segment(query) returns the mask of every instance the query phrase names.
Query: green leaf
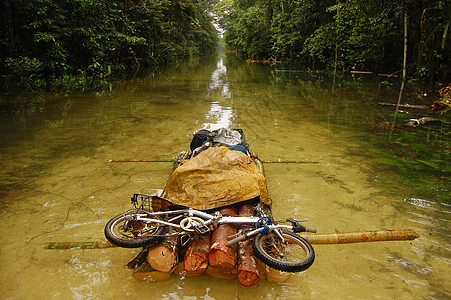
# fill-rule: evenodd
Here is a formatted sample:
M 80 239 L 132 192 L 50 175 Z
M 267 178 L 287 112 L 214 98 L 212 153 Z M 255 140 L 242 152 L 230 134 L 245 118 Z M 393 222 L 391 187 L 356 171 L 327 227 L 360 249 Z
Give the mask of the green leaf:
M 435 169 L 440 169 L 440 165 L 434 162 L 433 162 L 422 160 L 417 159 L 417 161 L 421 163 L 431 167 Z
M 377 158 L 373 160 L 377 161 L 376 162 L 391 166 L 396 167 L 400 166 L 400 162 L 395 159 L 385 158 Z

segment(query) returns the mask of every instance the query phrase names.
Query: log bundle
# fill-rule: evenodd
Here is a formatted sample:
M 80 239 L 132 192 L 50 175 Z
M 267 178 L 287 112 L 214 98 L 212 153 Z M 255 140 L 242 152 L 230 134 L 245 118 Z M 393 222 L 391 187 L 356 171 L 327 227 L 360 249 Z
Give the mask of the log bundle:
M 256 285 L 259 281 L 260 277 L 257 265 L 257 259 L 254 255 L 252 245 L 252 239 L 248 239 L 238 243 L 238 258 L 237 277 L 240 284 L 244 286 L 248 287 Z M 254 205 L 246 204 L 241 207 L 239 211 L 239 216 L 246 217 L 253 216 L 254 210 Z M 252 226 L 243 223 L 240 227 L 241 230 L 248 230 L 252 228 Z
M 171 273 L 176 269 L 178 262 L 178 240 L 177 236 L 175 236 L 166 239 L 159 244 L 149 249 L 147 256 L 147 261 L 152 268 L 158 271 L 169 273 Z
M 237 245 L 227 246 L 228 237 L 237 233 L 236 225 L 230 224 L 222 224 L 217 227 L 213 232 L 211 238 L 209 256 L 209 263 L 213 268 L 225 270 L 234 270 L 236 267 L 236 253 Z M 236 208 L 232 206 L 228 206 L 228 207 L 221 209 L 220 212 L 223 216 L 236 216 L 237 212 Z
M 268 267 L 259 261 L 254 255 L 252 247 L 252 238 L 231 246 L 226 245 L 229 236 L 236 234 L 238 230 L 252 229 L 251 225 L 242 224 L 239 228 L 232 224 L 220 224 L 209 234 L 196 237 L 189 242 L 185 252 L 181 250 L 176 236 L 166 240 L 155 246 L 145 249 L 129 264 L 128 268 L 134 269 L 133 278 L 145 281 L 160 281 L 169 279 L 172 272 L 177 274 L 183 271 L 189 276 L 205 274 L 215 278 L 231 280 L 237 279 L 240 284 L 247 287 L 254 286 L 261 280 L 283 282 L 289 277 L 288 273 L 280 272 Z M 224 216 L 237 216 L 249 217 L 254 215 L 254 205 L 246 204 L 237 209 L 234 205 L 218 210 Z M 146 256 L 145 261 L 138 266 L 138 258 Z M 179 255 L 182 260 L 179 264 Z
M 205 272 L 209 265 L 210 238 L 210 234 L 191 241 L 185 255 L 184 262 L 184 270 L 190 275 L 199 275 Z

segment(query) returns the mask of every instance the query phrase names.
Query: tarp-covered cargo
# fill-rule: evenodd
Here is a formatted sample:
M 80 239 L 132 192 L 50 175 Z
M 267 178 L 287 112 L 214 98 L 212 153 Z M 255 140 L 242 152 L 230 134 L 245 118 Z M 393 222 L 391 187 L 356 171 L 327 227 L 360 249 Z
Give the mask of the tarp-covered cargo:
M 232 150 L 223 146 L 218 147 L 211 147 L 192 158 L 182 163 L 172 174 L 168 181 L 166 188 L 166 198 L 173 203 L 201 210 L 208 210 L 234 204 L 259 197 L 261 201 L 270 206 L 271 202 L 267 190 L 264 176 L 257 167 L 252 158 L 239 151 Z

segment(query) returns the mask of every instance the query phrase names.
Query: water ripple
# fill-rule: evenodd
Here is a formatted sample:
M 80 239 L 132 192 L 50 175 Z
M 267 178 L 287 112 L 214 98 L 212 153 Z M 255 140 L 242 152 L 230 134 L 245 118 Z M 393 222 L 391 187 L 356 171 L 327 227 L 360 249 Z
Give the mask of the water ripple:
M 433 201 L 423 199 L 415 198 L 404 198 L 403 201 L 415 206 L 433 210 L 436 211 L 444 212 L 449 213 L 449 211 L 445 211 L 445 209 L 447 209 L 451 208 L 451 205 L 449 204 L 444 203 L 440 203 Z

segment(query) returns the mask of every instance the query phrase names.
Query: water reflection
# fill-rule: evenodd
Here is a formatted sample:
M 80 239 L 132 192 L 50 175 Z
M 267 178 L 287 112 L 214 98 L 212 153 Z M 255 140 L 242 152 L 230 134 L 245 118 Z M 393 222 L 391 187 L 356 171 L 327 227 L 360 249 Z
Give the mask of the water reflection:
M 208 120 L 212 120 L 209 122 L 207 122 L 203 124 L 203 128 L 210 129 L 208 130 L 213 130 L 225 127 L 229 127 L 232 125 L 232 121 L 234 116 L 234 113 L 232 109 L 228 107 L 224 107 L 222 106 L 218 103 L 213 102 L 211 105 L 210 109 L 206 116 Z
M 229 89 L 229 84 L 226 79 L 227 68 L 226 67 L 223 63 L 223 59 L 221 57 L 217 63 L 217 67 L 216 70 L 214 70 L 211 76 L 211 82 L 209 85 L 208 93 L 217 92 L 219 92 L 223 98 L 230 98 L 231 96 Z
M 412 205 L 424 208 L 431 209 L 437 211 L 446 211 L 443 209 L 448 208 L 448 210 L 451 206 L 451 205 L 446 203 L 436 203 L 438 202 L 423 199 L 415 198 L 407 198 L 403 200 Z
M 226 77 L 227 69 L 223 63 L 223 59 L 221 57 L 217 63 L 216 69 L 212 72 L 211 76 L 211 80 L 207 91 L 207 95 L 213 98 L 218 98 L 217 101 L 212 101 L 211 104 L 210 109 L 206 115 L 208 122 L 203 124 L 203 128 L 213 130 L 218 129 L 224 127 L 229 127 L 232 125 L 232 121 L 235 116 L 235 114 L 231 106 L 225 105 L 226 101 L 229 102 L 232 96 L 229 90 L 229 84 Z

